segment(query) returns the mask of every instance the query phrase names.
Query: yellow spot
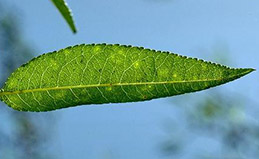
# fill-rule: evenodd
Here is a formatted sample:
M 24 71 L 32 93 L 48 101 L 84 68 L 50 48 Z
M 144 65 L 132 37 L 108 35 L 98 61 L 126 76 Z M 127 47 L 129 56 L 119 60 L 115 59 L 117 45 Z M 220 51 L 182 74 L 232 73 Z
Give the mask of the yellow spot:
M 193 79 L 196 80 L 199 78 L 197 76 L 193 76 Z
M 207 65 L 204 65 L 203 63 L 202 67 L 203 69 L 207 68 Z
M 139 66 L 139 62 L 136 62 L 134 65 L 135 68 L 138 68 Z
M 152 91 L 154 88 L 154 86 L 150 85 L 146 86 L 142 86 L 141 88 L 141 91 L 145 91 L 143 92 L 148 91 Z
M 63 50 L 64 54 L 67 55 L 71 52 L 67 50 Z
M 158 71 L 158 75 L 164 76 L 167 77 L 169 72 L 169 70 L 167 69 L 159 69 Z
M 111 91 L 112 89 L 112 87 L 107 87 L 106 89 L 107 91 Z
M 62 99 L 65 95 L 65 92 L 64 91 L 62 92 L 57 92 L 53 95 L 58 99 Z M 48 96 L 49 96 L 49 95 L 48 94 Z
M 94 49 L 95 52 L 97 52 L 101 50 L 102 49 L 98 46 L 97 45 Z
M 176 78 L 177 76 L 177 74 L 173 74 L 173 77 Z
M 119 49 L 118 54 L 123 54 L 124 53 L 121 49 L 120 51 Z
M 58 69 L 58 66 L 56 61 L 52 59 L 51 58 L 50 64 L 51 62 L 51 66 L 54 70 Z
M 36 99 L 40 101 L 44 99 L 43 98 L 41 95 L 37 95 L 39 96 L 36 96 Z

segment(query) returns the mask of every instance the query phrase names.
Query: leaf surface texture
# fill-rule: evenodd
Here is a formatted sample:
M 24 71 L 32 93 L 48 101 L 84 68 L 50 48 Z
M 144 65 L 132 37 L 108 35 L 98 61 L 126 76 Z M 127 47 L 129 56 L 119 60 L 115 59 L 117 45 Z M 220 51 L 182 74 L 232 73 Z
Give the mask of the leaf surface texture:
M 47 111 L 74 106 L 88 104 L 118 103 L 142 101 L 158 98 L 171 96 L 203 90 L 212 87 L 231 81 L 247 74 L 253 71 L 253 69 L 235 69 L 193 58 L 189 58 L 172 53 L 158 51 L 136 47 L 121 45 L 95 44 L 89 45 L 83 44 L 70 47 L 57 51 L 45 54 L 35 58 L 19 68 L 9 77 L 0 93 L 0 99 L 13 108 L 17 110 L 26 111 Z

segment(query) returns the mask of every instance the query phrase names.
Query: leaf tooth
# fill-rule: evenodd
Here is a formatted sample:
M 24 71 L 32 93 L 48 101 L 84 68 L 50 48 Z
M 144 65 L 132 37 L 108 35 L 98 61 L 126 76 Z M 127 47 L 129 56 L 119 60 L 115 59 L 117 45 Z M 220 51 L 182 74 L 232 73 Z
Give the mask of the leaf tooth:
M 250 73 L 254 71 L 256 71 L 256 69 L 250 68 L 237 68 L 237 70 L 242 70 L 243 72 L 242 71 L 242 76 L 243 76 Z
M 126 45 L 126 47 L 134 47 L 131 45 Z
M 102 43 L 100 44 L 95 44 L 97 45 L 101 45 L 106 46 L 108 44 L 106 43 Z
M 249 68 L 232 68 L 231 70 L 241 71 L 239 73 L 235 75 L 230 78 L 229 78 L 228 82 L 231 81 L 235 80 L 244 76 L 254 71 L 255 71 L 255 69 Z

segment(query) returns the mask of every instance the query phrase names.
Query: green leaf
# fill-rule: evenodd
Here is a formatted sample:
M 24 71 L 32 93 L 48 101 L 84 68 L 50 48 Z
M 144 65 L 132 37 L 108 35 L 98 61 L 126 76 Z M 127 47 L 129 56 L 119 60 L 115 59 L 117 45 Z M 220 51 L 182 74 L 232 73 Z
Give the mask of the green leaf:
M 51 0 L 56 7 L 62 15 L 64 19 L 65 19 L 68 24 L 73 32 L 74 33 L 78 32 L 76 30 L 76 29 L 73 19 L 72 14 L 66 2 L 64 1 L 66 0 Z
M 201 60 L 190 58 L 167 52 L 156 51 L 139 47 L 100 44 L 86 45 L 85 44 L 66 48 L 56 52 L 44 54 L 34 59 L 17 69 L 9 78 L 6 82 L 0 95 L 0 99 L 10 106 L 14 109 L 22 111 L 47 111 L 74 106 L 86 104 L 118 103 L 142 101 L 148 100 L 156 98 L 172 96 L 202 90 L 231 81 L 252 72 L 255 69 L 234 69 Z

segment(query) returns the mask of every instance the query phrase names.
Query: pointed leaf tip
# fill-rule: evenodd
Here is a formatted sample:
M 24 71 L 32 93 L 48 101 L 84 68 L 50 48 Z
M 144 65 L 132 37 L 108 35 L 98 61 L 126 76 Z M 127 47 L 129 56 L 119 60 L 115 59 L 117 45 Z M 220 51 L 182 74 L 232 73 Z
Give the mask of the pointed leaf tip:
M 73 18 L 72 13 L 67 4 L 65 1 L 66 0 L 51 0 L 56 7 L 59 11 L 63 17 L 66 21 L 70 28 L 74 34 L 77 32 L 76 26 L 75 26 Z
M 26 111 L 47 111 L 75 106 L 79 105 L 90 104 L 117 103 L 142 101 L 199 91 L 220 85 L 232 81 L 245 75 L 255 70 L 250 68 L 242 69 L 236 69 L 197 59 L 184 57 L 176 54 L 129 46 L 101 44 L 87 45 L 82 44 L 70 47 L 54 52 L 48 53 L 35 58 L 15 71 L 7 80 L 2 92 L 0 90 L 0 99 L 13 108 L 17 110 Z
M 244 76 L 252 72 L 256 71 L 256 69 L 250 68 L 245 68 L 241 69 L 242 71 L 242 76 Z

